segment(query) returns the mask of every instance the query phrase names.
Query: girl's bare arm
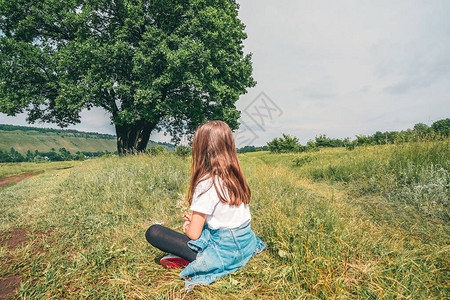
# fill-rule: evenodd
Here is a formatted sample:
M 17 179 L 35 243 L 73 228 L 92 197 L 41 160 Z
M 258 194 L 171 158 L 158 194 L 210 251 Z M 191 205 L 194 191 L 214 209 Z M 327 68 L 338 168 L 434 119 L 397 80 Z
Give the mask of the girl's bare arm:
M 202 230 L 206 220 L 206 214 L 201 213 L 193 211 L 189 224 L 187 224 L 188 221 L 185 222 L 185 226 L 183 226 L 185 232 L 188 237 L 193 240 L 196 240 L 201 236 Z

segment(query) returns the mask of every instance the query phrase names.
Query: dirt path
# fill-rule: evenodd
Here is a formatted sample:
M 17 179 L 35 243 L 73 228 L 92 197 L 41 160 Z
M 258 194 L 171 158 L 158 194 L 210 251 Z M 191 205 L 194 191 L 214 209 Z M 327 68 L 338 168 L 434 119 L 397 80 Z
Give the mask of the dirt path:
M 7 299 L 13 299 L 14 296 L 18 289 L 20 285 L 21 280 L 20 276 L 14 275 L 16 276 L 11 276 L 4 279 L 0 279 L 0 300 Z
M 10 176 L 2 178 L 0 178 L 0 188 L 4 188 L 5 187 L 9 184 L 18 182 L 27 178 L 29 178 L 37 175 L 43 173 L 43 171 L 39 171 L 41 172 L 32 172 L 24 173 L 17 175 Z
M 13 231 L 7 234 L 1 233 L 0 236 L 0 246 L 5 246 L 9 249 L 14 249 L 22 245 L 27 241 L 27 237 L 28 231 L 24 229 L 16 228 Z M 20 285 L 21 279 L 21 275 L 12 275 L 4 278 L 0 278 L 0 300 L 7 299 L 12 299 L 17 291 Z M 0 178 L 0 189 L 5 188 L 8 184 L 15 183 L 20 181 L 37 175 L 43 173 L 43 171 L 39 172 L 31 172 Z M 1 262 L 0 265 L 2 268 L 8 269 L 12 262 L 12 258 L 8 256 L 5 261 Z
M 24 244 L 27 240 L 28 230 L 20 228 L 15 228 L 12 232 L 8 233 L 0 233 L 0 246 L 6 246 L 8 250 L 12 250 Z M 7 299 L 13 299 L 13 297 L 17 291 L 20 285 L 21 279 L 21 275 L 14 275 L 0 278 L 0 300 Z M 6 259 L 0 263 L 2 269 L 8 269 L 12 263 L 13 258 L 8 255 Z
M 6 259 L 0 262 L 0 268 L 7 271 L 17 258 L 15 258 L 11 255 L 11 251 L 30 242 L 30 234 L 36 236 L 43 238 L 52 234 L 53 230 L 52 228 L 44 232 L 30 232 L 30 230 L 26 228 L 15 228 L 10 232 L 0 232 L 0 247 L 6 247 L 7 251 Z M 15 273 L 4 277 L 0 277 L 0 300 L 13 299 L 19 288 L 21 283 L 22 277 L 20 274 Z M 46 252 L 43 248 L 36 247 L 31 250 L 33 255 Z

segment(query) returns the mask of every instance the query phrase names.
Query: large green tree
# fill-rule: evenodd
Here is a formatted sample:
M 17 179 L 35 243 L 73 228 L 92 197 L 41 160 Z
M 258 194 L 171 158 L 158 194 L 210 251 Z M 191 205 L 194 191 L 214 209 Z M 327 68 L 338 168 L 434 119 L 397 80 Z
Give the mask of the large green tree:
M 55 123 L 62 127 L 80 122 L 80 113 L 84 108 L 101 107 L 110 113 L 112 122 L 116 128 L 118 150 L 120 154 L 144 150 L 147 145 L 151 132 L 163 130 L 171 134 L 174 142 L 178 142 L 183 134 L 192 134 L 196 127 L 207 120 L 220 119 L 228 123 L 232 129 L 238 128 L 239 113 L 234 104 L 247 88 L 255 85 L 252 75 L 251 55 L 243 53 L 244 25 L 238 18 L 238 4 L 233 0 L 17 0 L 0 0 L 0 28 L 4 35 L 0 39 L 0 111 L 9 115 L 27 112 L 29 122 L 41 121 Z

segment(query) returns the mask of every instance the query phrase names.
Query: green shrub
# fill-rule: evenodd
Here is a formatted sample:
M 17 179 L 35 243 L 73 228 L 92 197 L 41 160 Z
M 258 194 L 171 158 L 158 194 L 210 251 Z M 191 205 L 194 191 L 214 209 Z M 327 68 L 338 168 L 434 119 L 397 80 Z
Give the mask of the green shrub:
M 164 146 L 160 145 L 156 145 L 154 146 L 148 150 L 148 153 L 151 155 L 160 155 L 166 153 L 166 148 Z
M 178 156 L 185 158 L 191 155 L 191 148 L 187 146 L 182 145 L 178 145 L 175 151 L 175 154 Z
M 346 149 L 350 151 L 355 149 L 355 147 L 357 143 L 358 142 L 355 141 L 347 143 L 346 148 Z
M 300 156 L 293 159 L 293 162 L 294 166 L 299 167 L 300 167 L 316 159 L 317 158 L 309 154 L 305 154 L 307 155 Z
M 282 133 L 283 137 L 281 138 L 275 138 L 271 141 L 267 143 L 268 148 L 271 152 L 278 153 L 300 152 L 301 152 L 305 151 L 306 147 L 301 145 L 300 145 L 299 141 L 297 137 L 293 137 L 287 134 Z

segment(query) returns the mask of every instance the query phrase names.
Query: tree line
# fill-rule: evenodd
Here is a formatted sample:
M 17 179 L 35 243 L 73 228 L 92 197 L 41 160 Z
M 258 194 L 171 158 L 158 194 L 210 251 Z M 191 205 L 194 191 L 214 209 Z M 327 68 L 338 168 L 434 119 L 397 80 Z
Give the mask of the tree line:
M 269 149 L 267 145 L 258 147 L 252 146 L 246 146 L 239 148 L 237 148 L 237 153 L 258 152 L 256 151 L 268 151 Z
M 41 152 L 37 150 L 33 152 L 29 150 L 23 155 L 12 147 L 9 152 L 0 150 L 0 163 L 15 162 L 39 162 L 62 161 L 81 161 L 87 159 L 99 157 L 106 155 L 118 155 L 118 151 L 110 152 L 108 150 L 92 152 L 86 151 L 79 151 L 72 153 L 64 148 L 60 148 L 57 152 L 53 147 L 50 152 Z M 170 152 L 177 156 L 185 158 L 191 155 L 191 148 L 183 145 L 178 145 L 174 151 L 172 151 L 173 145 L 167 143 L 163 143 L 172 146 L 170 147 L 166 147 L 160 143 L 147 149 L 144 153 L 150 155 L 156 156 L 157 155 L 164 155 Z M 171 149 L 168 152 L 167 149 Z
M 28 150 L 24 155 L 19 152 L 13 148 L 11 148 L 10 151 L 4 151 L 0 150 L 0 163 L 11 162 L 33 162 L 56 161 L 83 160 L 95 157 L 100 157 L 106 155 L 117 154 L 117 152 L 101 151 L 92 152 L 86 151 L 79 151 L 72 153 L 64 148 L 60 148 L 57 152 L 53 147 L 51 151 L 45 152 L 41 152 L 37 150 L 34 151 Z
M 349 150 L 353 150 L 357 146 L 380 145 L 400 143 L 424 140 L 436 140 L 450 137 L 450 118 L 446 118 L 435 122 L 430 126 L 423 123 L 419 123 L 414 125 L 413 129 L 409 129 L 402 131 L 390 131 L 382 132 L 378 131 L 372 135 L 357 135 L 355 141 L 348 138 L 341 139 L 337 138 L 335 139 L 327 137 L 325 134 L 316 136 L 314 140 L 309 140 L 306 145 L 301 145 L 298 138 L 283 133 L 281 138 L 275 138 L 266 144 L 269 151 L 276 153 L 299 152 L 312 151 L 327 147 L 345 147 Z

